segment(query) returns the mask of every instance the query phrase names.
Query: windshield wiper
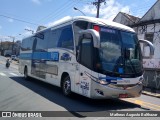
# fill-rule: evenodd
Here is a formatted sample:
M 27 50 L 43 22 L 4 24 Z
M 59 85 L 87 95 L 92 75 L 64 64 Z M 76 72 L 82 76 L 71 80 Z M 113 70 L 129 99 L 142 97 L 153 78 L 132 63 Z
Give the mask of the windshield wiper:
M 119 77 L 121 75 L 118 73 L 113 71 L 113 72 L 105 70 L 102 70 L 105 75 L 114 76 Z

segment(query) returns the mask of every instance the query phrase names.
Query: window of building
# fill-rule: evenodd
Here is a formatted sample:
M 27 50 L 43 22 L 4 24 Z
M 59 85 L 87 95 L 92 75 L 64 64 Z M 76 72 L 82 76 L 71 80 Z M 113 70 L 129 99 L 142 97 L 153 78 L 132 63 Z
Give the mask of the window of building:
M 145 39 L 153 43 L 154 33 L 152 32 L 150 33 L 145 33 Z

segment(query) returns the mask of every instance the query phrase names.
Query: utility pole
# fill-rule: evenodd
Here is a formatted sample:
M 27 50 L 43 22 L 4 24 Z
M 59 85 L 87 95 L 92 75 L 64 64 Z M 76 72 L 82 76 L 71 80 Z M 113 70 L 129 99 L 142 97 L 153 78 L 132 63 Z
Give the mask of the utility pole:
M 97 8 L 97 13 L 96 17 L 99 18 L 99 11 L 101 3 L 105 3 L 104 4 L 106 3 L 105 0 L 98 0 L 97 2 L 93 2 L 93 6 L 94 4 Z
M 2 38 L 1 40 L 1 51 L 2 49 Z
M 1 40 L 1 56 L 2 54 L 2 38 Z
M 13 52 L 14 50 L 14 43 L 15 37 L 11 36 L 7 36 L 13 39 L 12 48 L 12 55 L 15 53 Z

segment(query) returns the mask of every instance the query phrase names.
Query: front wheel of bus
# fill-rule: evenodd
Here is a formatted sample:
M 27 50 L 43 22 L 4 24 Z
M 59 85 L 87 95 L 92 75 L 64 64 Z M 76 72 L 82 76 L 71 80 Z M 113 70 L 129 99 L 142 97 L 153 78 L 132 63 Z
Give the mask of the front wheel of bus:
M 68 76 L 63 79 L 62 88 L 63 92 L 65 96 L 70 96 L 71 94 L 71 84 L 70 77 Z
M 27 67 L 25 67 L 24 72 L 24 76 L 25 80 L 28 80 L 28 72 Z

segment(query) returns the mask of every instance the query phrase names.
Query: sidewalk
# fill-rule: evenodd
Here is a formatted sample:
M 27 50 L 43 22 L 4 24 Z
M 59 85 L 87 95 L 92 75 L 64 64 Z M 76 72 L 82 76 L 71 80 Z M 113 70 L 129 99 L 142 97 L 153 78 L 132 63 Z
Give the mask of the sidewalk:
M 160 90 L 155 90 L 153 91 L 152 89 L 146 88 L 142 91 L 142 94 L 151 96 L 155 97 L 160 98 Z

